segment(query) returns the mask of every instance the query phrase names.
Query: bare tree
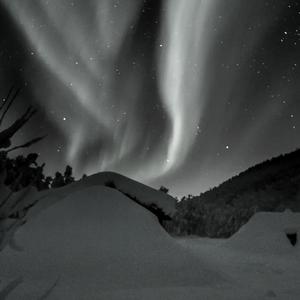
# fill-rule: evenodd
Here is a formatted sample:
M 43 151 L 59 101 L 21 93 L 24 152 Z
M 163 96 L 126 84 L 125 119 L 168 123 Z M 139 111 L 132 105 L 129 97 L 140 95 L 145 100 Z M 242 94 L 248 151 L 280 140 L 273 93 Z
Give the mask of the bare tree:
M 30 194 L 37 192 L 35 188 L 30 186 L 17 192 L 15 192 L 20 185 L 20 181 L 22 177 L 22 172 L 15 178 L 11 188 L 8 188 L 4 183 L 6 176 L 6 169 L 5 164 L 0 164 L 0 252 L 8 245 L 17 250 L 18 248 L 13 239 L 14 234 L 18 227 L 25 223 L 25 217 L 28 211 L 35 203 L 30 196 Z M 34 138 L 23 144 L 11 147 L 11 138 L 34 116 L 37 111 L 30 106 L 21 117 L 20 117 L 10 126 L 0 132 L 0 149 L 6 149 L 8 150 L 3 150 L 5 159 L 7 153 L 17 149 L 29 147 L 43 139 L 45 136 Z M 16 99 L 21 89 L 17 89 L 11 87 L 5 100 L 0 107 L 0 126 L 1 126 L 6 116 Z
M 36 114 L 37 110 L 33 109 L 32 106 L 29 106 L 22 116 L 17 119 L 12 125 L 5 129 L 0 132 L 0 149 L 6 149 L 10 147 L 12 143 L 11 144 L 11 139 L 30 119 Z M 21 89 L 14 91 L 14 88 L 12 87 L 9 92 L 4 102 L 0 107 L 0 114 L 1 112 L 0 121 L 0 126 L 1 126 L 5 117 L 12 105 L 16 99 Z M 26 143 L 19 146 L 16 146 L 6 151 L 8 152 L 17 149 L 22 148 L 26 148 L 42 140 L 46 136 L 40 136 L 42 137 L 35 138 Z

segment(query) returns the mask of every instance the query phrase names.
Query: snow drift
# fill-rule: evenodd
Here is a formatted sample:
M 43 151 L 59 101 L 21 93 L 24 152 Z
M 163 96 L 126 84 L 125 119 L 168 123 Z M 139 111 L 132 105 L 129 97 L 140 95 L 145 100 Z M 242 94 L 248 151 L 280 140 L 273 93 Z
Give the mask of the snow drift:
M 161 209 L 165 214 L 171 217 L 175 212 L 175 208 L 176 200 L 172 196 L 157 190 L 117 173 L 111 172 L 102 172 L 87 177 L 61 188 L 48 190 L 40 193 L 38 197 L 41 201 L 33 210 L 32 212 L 39 211 L 51 205 L 55 201 L 59 200 L 68 195 L 87 187 L 94 186 L 112 186 L 123 194 L 136 199 L 144 205 L 155 205 Z
M 1 277 L 9 282 L 22 274 L 24 282 L 16 288 L 10 299 L 35 299 L 55 283 L 50 299 L 108 299 L 100 296 L 110 291 L 127 290 L 127 298 L 129 289 L 134 290 L 173 287 L 211 286 L 222 281 L 221 277 L 216 271 L 212 271 L 205 263 L 181 246 L 167 234 L 159 224 L 157 219 L 153 214 L 118 191 L 101 185 L 107 178 L 107 174 L 99 174 L 71 186 L 55 190 L 43 195 L 43 199 L 28 222 L 16 234 L 17 243 L 25 249 L 21 252 L 13 252 L 9 248 L 2 251 L 0 260 Z M 172 211 L 172 197 L 133 182 L 122 176 L 113 175 L 116 185 L 121 190 L 133 193 L 144 201 L 155 201 L 169 213 Z
M 257 213 L 234 235 L 226 242 L 226 246 L 232 247 L 236 249 L 243 250 L 250 252 L 266 254 L 300 254 L 299 238 L 300 236 L 300 213 L 293 213 L 289 211 L 282 212 L 284 213 L 268 212 L 261 212 Z M 297 234 L 298 240 L 294 247 L 289 240 L 287 234 Z

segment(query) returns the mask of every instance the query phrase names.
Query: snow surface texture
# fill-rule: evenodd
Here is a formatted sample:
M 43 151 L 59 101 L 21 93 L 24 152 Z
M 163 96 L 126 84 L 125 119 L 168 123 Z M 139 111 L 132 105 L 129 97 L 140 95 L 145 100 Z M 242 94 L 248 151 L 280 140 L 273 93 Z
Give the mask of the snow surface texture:
M 280 254 L 299 255 L 298 259 L 300 259 L 300 244 L 299 240 L 300 236 L 300 213 L 293 213 L 289 211 L 282 212 L 284 213 L 264 212 L 257 213 L 250 219 L 248 223 L 241 227 L 240 230 L 227 241 L 226 246 L 232 247 L 239 250 L 272 255 L 273 254 Z M 288 232 L 297 234 L 298 240 L 294 248 L 287 237 Z
M 38 197 L 38 193 L 36 189 L 32 187 L 29 187 L 17 192 L 12 193 L 12 192 L 9 188 L 2 184 L 0 178 L 0 252 L 8 245 L 14 248 L 14 235 L 16 231 L 24 222 L 26 218 L 26 207 L 34 206 L 34 198 Z M 10 215 L 18 215 L 18 218 L 11 218 Z
M 33 212 L 38 211 L 52 204 L 55 199 L 58 200 L 75 192 L 84 188 L 92 186 L 106 186 L 112 182 L 116 189 L 123 193 L 134 197 L 142 203 L 149 205 L 154 204 L 163 210 L 166 215 L 172 216 L 175 212 L 175 206 L 176 200 L 168 194 L 154 189 L 117 173 L 111 172 L 102 172 L 86 177 L 86 178 L 61 188 L 48 190 L 40 193 L 39 197 L 43 203 L 34 208 Z
M 105 187 L 92 186 L 73 193 L 42 211 L 18 231 L 16 235 L 17 242 L 24 248 L 24 252 L 13 252 L 8 248 L 2 252 L 0 265 L 1 277 L 10 282 L 21 274 L 24 278 L 23 283 L 16 288 L 9 299 L 37 299 L 57 280 L 59 281 L 48 298 L 53 299 L 109 299 L 108 295 L 100 296 L 110 291 L 125 290 L 129 297 L 130 290 L 150 289 L 148 290 L 170 287 L 215 285 L 222 282 L 221 276 L 216 272 L 210 269 L 205 263 L 185 249 L 169 236 L 159 224 L 156 217 L 150 212 L 115 190 Z
M 13 290 L 6 299 L 10 300 L 61 299 L 148 300 L 245 299 L 300 299 L 300 260 L 298 246 L 291 246 L 285 235 L 278 243 L 277 238 L 285 230 L 294 231 L 299 221 L 299 214 L 292 214 L 292 218 L 282 214 L 258 214 L 233 237 L 229 240 L 198 239 L 175 239 L 169 236 L 159 224 L 157 218 L 150 212 L 115 189 L 104 187 L 103 183 L 117 175 L 110 173 L 106 175 L 100 174 L 69 186 L 51 191 L 44 192 L 39 195 L 41 200 L 34 210 L 27 224 L 20 228 L 16 235 L 16 241 L 24 250 L 18 253 L 7 247 L 0 253 L 0 290 L 7 286 Z M 173 199 L 167 195 L 143 186 L 135 182 L 126 186 L 127 179 L 120 175 L 120 182 L 116 181 L 115 185 L 126 192 L 130 192 L 149 203 L 154 200 L 171 214 Z M 273 251 L 273 241 L 281 250 Z M 263 227 L 265 234 L 261 239 L 259 233 Z M 164 200 L 160 199 L 161 193 Z

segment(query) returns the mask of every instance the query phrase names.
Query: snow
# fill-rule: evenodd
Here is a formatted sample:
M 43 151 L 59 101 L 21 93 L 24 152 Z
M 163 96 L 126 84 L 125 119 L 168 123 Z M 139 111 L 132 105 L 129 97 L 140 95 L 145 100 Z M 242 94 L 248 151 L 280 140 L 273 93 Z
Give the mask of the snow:
M 54 203 L 31 220 L 16 233 L 16 241 L 25 250 L 19 253 L 6 248 L 1 254 L 0 270 L 2 278 L 6 278 L 8 282 L 22 274 L 24 280 L 12 294 L 11 299 L 36 299 L 58 279 L 58 283 L 53 291 L 53 299 L 101 299 L 100 295 L 109 293 L 117 290 L 135 291 L 164 289 L 168 287 L 197 286 L 211 285 L 223 282 L 221 275 L 209 268 L 203 260 L 187 251 L 165 232 L 154 215 L 119 192 L 113 189 L 101 186 L 88 186 Z
M 229 284 L 222 291 L 223 295 L 214 295 L 210 290 L 198 290 L 199 299 L 237 299 L 269 299 L 271 298 L 285 300 L 300 300 L 300 258 L 289 253 L 274 255 L 252 252 L 248 250 L 236 249 L 227 245 L 228 240 L 208 239 L 196 238 L 191 239 L 187 238 L 180 238 L 178 241 L 181 245 L 206 261 L 209 266 L 216 271 L 222 272 L 223 277 L 228 278 Z
M 87 187 L 92 186 L 104 186 L 112 182 L 115 186 L 115 188 L 124 194 L 128 194 L 132 197 L 134 197 L 138 200 L 144 204 L 149 205 L 154 204 L 158 207 L 162 209 L 166 215 L 172 216 L 174 214 L 176 201 L 173 197 L 163 192 L 154 189 L 148 186 L 133 180 L 120 174 L 112 172 L 102 172 L 86 177 L 86 178 L 61 188 L 47 191 L 40 193 L 39 198 L 43 200 L 44 203 L 40 206 L 36 207 L 35 210 L 39 210 L 53 203 L 54 198 L 58 200 L 65 196 Z
M 261 212 L 257 213 L 234 235 L 230 238 L 226 244 L 226 246 L 236 249 L 254 253 L 278 255 L 300 255 L 300 249 L 299 242 L 293 247 L 285 234 L 296 232 L 298 233 L 298 241 L 300 237 L 300 213 L 293 213 L 290 211 L 286 211 L 282 213 L 276 212 Z
M 300 269 L 299 244 L 293 248 L 285 236 L 285 230 L 297 230 L 299 223 L 299 214 L 285 213 L 259 213 L 234 236 L 230 239 L 174 238 L 169 236 L 160 225 L 156 217 L 150 212 L 124 195 L 129 192 L 148 203 L 154 201 L 171 214 L 173 199 L 169 196 L 112 173 L 105 175 L 101 174 L 69 186 L 40 194 L 40 202 L 26 224 L 16 232 L 16 243 L 24 250 L 17 252 L 7 247 L 0 253 L 0 290 L 11 283 L 14 288 L 7 300 L 20 299 L 59 299 L 150 300 L 243 299 L 300 299 Z M 106 181 L 113 178 L 118 190 L 103 186 Z
M 30 206 L 34 204 L 34 200 L 38 195 L 37 191 L 34 187 L 29 187 L 18 192 L 12 193 L 9 188 L 1 184 L 1 178 L 0 181 L 0 202 L 1 210 L 0 217 L 0 251 L 2 251 L 9 243 L 11 247 L 14 247 L 14 241 L 13 237 L 15 232 L 23 223 L 23 219 L 19 212 L 24 211 L 25 208 Z M 15 214 L 19 214 L 19 218 L 10 218 L 10 216 Z

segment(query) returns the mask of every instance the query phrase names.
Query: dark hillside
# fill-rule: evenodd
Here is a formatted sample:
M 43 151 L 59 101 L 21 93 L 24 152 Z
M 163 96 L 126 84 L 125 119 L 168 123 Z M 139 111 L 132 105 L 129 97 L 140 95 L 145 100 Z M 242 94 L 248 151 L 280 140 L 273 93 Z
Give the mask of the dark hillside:
M 185 197 L 177 204 L 178 210 L 172 222 L 165 225 L 170 233 L 182 235 L 193 234 L 202 236 L 217 237 L 226 237 L 230 236 L 238 230 L 257 211 L 282 211 L 286 209 L 290 209 L 294 211 L 300 211 L 300 151 L 299 149 L 294 152 L 276 157 L 254 166 L 214 188 L 198 196 L 193 196 Z

